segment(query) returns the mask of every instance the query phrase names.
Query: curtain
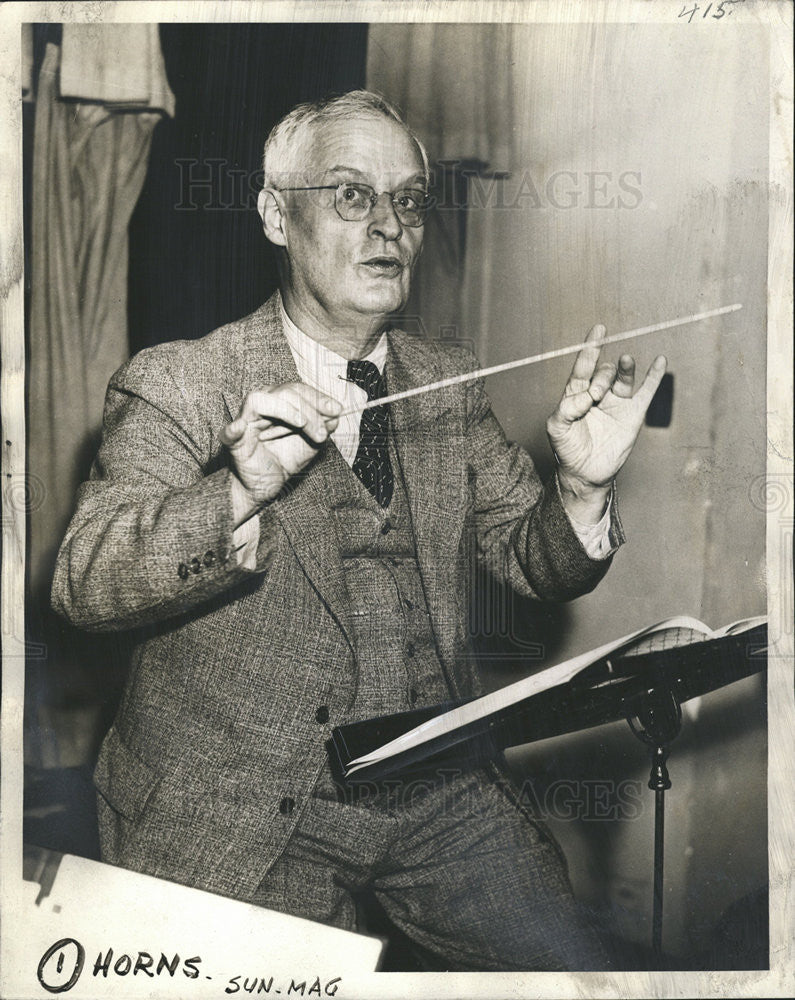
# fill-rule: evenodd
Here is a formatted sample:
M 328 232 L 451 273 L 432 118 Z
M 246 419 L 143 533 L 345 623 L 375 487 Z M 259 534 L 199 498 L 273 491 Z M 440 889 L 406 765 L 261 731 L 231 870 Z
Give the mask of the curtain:
M 471 187 L 498 184 L 514 160 L 515 135 L 512 48 L 513 26 L 494 24 L 372 24 L 368 34 L 367 87 L 381 93 L 398 106 L 428 149 L 433 171 L 431 193 L 436 206 L 426 225 L 422 264 L 415 273 L 411 300 L 401 320 L 402 325 L 427 337 L 476 346 L 475 335 L 468 322 L 464 284 Z
M 400 106 L 410 124 L 422 138 L 434 161 L 461 159 L 478 160 L 498 169 L 505 169 L 513 158 L 512 148 L 515 131 L 513 108 L 512 26 L 495 24 L 372 24 L 369 29 L 367 71 L 368 86 Z
M 55 554 L 71 514 L 76 488 L 84 478 L 96 447 L 107 380 L 127 357 L 127 226 L 144 179 L 153 128 L 163 113 L 173 114 L 173 99 L 165 77 L 156 25 L 64 25 L 61 46 L 48 43 L 38 78 L 34 134 L 32 180 L 31 287 L 29 330 L 29 470 L 42 487 L 43 502 L 31 515 L 29 581 L 33 592 L 46 602 Z

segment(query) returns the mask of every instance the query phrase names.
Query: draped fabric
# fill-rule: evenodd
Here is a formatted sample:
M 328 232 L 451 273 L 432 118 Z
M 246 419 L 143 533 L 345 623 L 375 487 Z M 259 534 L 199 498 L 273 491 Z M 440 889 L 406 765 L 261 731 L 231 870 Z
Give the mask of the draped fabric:
M 115 24 L 65 24 L 63 29 L 60 97 L 101 102 L 118 111 L 126 107 L 135 110 L 160 110 L 174 116 L 175 100 L 167 80 L 160 46 L 158 24 Z
M 29 333 L 29 471 L 41 487 L 42 503 L 31 515 L 29 578 L 33 593 L 46 600 L 54 557 L 69 519 L 77 486 L 84 479 L 97 442 L 105 389 L 110 376 L 128 357 L 127 318 L 128 223 L 146 174 L 152 131 L 162 112 L 173 113 L 173 101 L 163 69 L 155 25 L 64 25 L 62 47 L 48 43 L 38 78 L 32 173 L 31 291 Z
M 367 80 L 369 86 L 400 106 L 410 124 L 425 142 L 434 161 L 462 159 L 478 160 L 496 169 L 507 169 L 513 157 L 512 149 L 515 126 L 513 111 L 512 24 L 388 24 L 370 25 L 368 40 Z

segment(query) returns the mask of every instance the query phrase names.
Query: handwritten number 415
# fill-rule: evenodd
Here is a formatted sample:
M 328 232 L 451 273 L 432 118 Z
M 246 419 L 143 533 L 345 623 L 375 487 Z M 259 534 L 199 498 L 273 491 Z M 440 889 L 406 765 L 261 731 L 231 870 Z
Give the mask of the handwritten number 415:
M 716 9 L 710 16 L 715 19 L 719 19 L 728 14 L 732 13 L 732 5 L 739 2 L 744 2 L 744 0 L 721 0 L 717 4 L 709 3 L 704 10 L 702 15 L 702 19 L 706 18 L 710 15 L 710 11 L 714 6 Z M 678 16 L 679 18 L 688 17 L 688 23 L 691 23 L 695 15 L 701 8 L 698 4 L 694 4 L 689 9 L 687 4 L 684 4 L 682 10 Z

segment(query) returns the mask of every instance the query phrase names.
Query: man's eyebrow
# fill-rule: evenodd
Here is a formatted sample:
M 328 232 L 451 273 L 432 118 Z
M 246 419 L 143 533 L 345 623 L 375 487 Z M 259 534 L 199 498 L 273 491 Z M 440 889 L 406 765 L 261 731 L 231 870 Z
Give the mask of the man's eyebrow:
M 408 179 L 407 185 L 411 185 L 415 183 L 419 183 L 423 188 L 425 187 L 427 182 L 426 175 L 422 171 L 418 172 Z
M 359 179 L 366 183 L 370 183 L 368 175 L 357 168 L 346 165 L 339 164 L 328 168 L 324 171 L 324 176 L 331 174 L 339 174 L 354 175 Z M 421 171 L 419 171 L 408 178 L 400 187 L 406 187 L 418 183 L 424 188 L 426 181 L 425 174 Z
M 367 175 L 357 168 L 345 165 L 336 165 L 325 169 L 324 174 L 340 173 L 345 174 L 354 174 L 359 178 L 366 181 Z

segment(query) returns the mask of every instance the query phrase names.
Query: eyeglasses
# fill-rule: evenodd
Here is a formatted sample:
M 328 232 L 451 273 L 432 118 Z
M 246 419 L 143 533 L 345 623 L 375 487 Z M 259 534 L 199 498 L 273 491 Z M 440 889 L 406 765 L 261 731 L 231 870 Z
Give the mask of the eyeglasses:
M 372 211 L 380 196 L 370 185 L 350 182 L 343 182 L 338 185 L 324 185 L 308 187 L 291 187 L 279 189 L 283 191 L 298 191 L 331 190 L 335 191 L 334 206 L 339 216 L 345 221 L 355 222 L 364 220 Z M 381 192 L 389 195 L 395 212 L 402 225 L 412 228 L 423 226 L 430 204 L 430 199 L 424 191 L 417 189 L 403 189 L 395 192 Z

